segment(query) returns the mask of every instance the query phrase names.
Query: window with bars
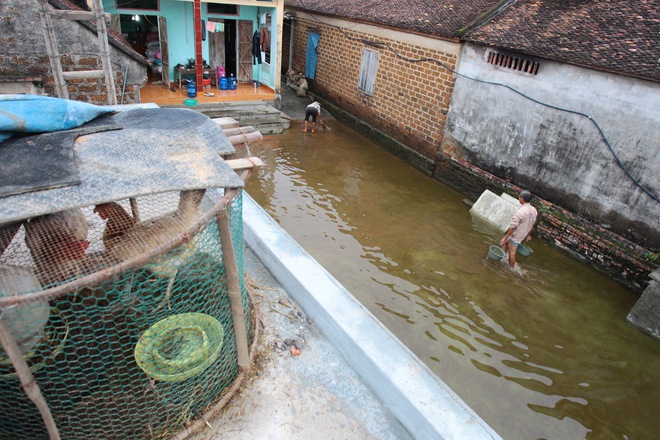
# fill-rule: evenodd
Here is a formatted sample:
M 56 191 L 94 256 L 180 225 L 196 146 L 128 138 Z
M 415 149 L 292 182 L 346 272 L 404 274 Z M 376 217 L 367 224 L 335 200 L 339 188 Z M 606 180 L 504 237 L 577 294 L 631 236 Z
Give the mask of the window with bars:
M 117 9 L 129 9 L 152 10 L 159 10 L 159 0 L 116 0 Z
M 540 66 L 539 62 L 526 59 L 516 56 L 509 55 L 496 52 L 491 52 L 488 54 L 487 63 L 510 69 L 519 71 L 533 75 L 536 75 Z
M 239 6 L 237 5 L 222 4 L 212 3 L 207 3 L 207 12 L 210 14 L 233 15 L 239 15 Z
M 378 59 L 378 52 L 372 51 L 367 49 L 363 49 L 362 54 L 362 59 L 359 80 L 358 85 L 358 89 L 369 95 L 373 95 L 374 93 Z

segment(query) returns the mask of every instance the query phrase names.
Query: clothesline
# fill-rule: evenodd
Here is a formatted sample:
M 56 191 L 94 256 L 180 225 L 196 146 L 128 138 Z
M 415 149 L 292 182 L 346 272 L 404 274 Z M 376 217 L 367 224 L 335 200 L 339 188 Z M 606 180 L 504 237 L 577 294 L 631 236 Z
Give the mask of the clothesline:
M 206 23 L 206 27 L 207 31 L 213 33 L 220 32 L 224 32 L 224 23 L 216 22 L 212 22 L 210 21 Z

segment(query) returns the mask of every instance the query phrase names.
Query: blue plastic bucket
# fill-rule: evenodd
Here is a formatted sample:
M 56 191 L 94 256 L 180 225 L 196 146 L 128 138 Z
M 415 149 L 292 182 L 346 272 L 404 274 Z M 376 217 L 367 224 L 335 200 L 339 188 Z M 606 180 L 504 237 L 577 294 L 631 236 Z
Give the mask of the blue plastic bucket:
M 191 98 L 195 98 L 197 95 L 197 89 L 196 85 L 194 81 L 192 81 L 188 83 L 187 88 L 188 97 Z

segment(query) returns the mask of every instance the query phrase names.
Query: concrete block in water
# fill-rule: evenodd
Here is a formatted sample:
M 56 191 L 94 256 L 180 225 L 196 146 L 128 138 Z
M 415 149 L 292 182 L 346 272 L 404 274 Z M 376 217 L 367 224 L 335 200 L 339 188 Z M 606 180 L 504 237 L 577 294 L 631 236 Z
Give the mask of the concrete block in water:
M 503 193 L 499 196 L 503 199 L 512 203 L 518 207 L 520 206 L 520 203 L 518 199 L 506 193 Z
M 642 331 L 650 335 L 660 341 L 660 268 L 650 274 L 652 280 L 644 291 L 627 316 L 626 320 Z
M 502 232 L 506 232 L 510 224 L 512 216 L 521 203 L 506 194 L 499 196 L 489 190 L 485 190 L 469 211 L 471 214 L 492 225 Z

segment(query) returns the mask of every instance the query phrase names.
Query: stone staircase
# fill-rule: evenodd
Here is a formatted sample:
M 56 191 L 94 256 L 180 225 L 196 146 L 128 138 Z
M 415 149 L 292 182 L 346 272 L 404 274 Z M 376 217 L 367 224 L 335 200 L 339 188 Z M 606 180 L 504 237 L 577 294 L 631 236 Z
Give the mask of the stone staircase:
M 188 108 L 204 114 L 212 118 L 219 118 L 228 117 L 237 121 L 240 126 L 252 126 L 256 130 L 264 134 L 280 134 L 290 127 L 290 118 L 274 107 L 267 101 L 244 101 L 240 102 L 203 103 L 193 107 L 186 107 L 185 105 L 167 106 L 169 107 Z

